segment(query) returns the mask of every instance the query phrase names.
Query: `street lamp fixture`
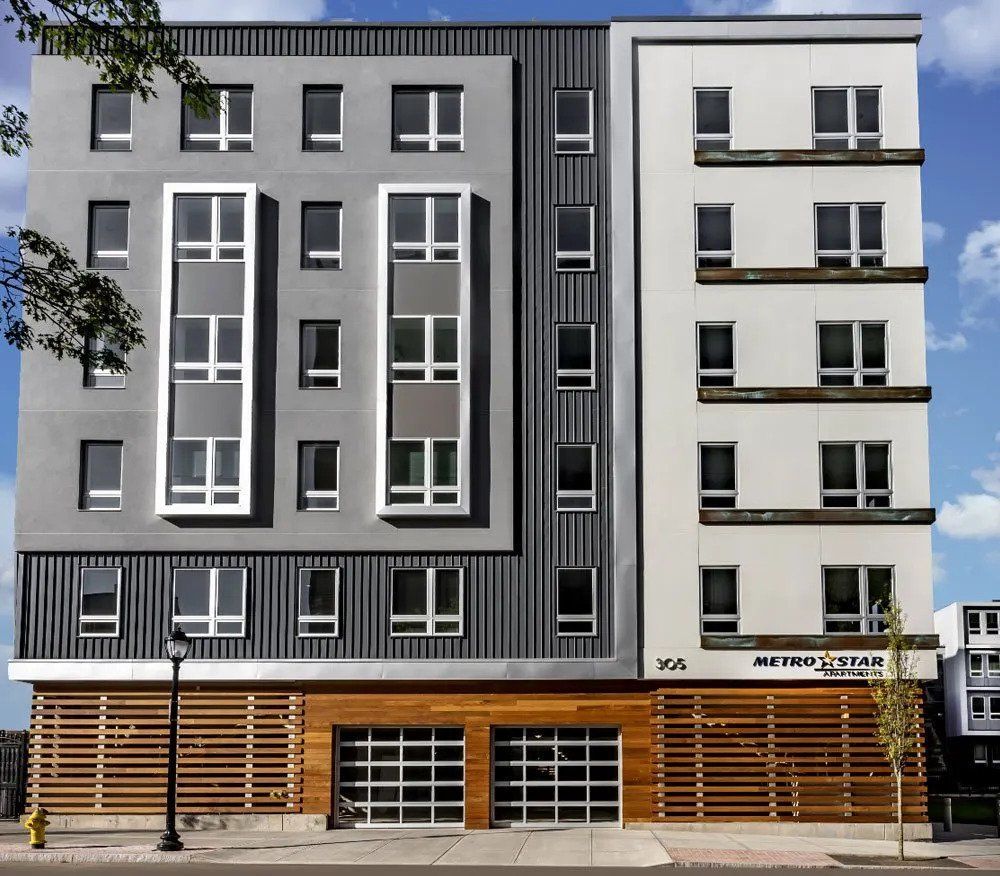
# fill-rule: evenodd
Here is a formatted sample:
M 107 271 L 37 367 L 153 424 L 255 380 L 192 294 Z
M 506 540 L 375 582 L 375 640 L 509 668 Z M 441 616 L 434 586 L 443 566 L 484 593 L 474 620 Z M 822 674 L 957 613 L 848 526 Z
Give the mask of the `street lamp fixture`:
M 190 646 L 190 641 L 179 625 L 175 625 L 164 641 L 165 649 L 172 664 L 172 680 L 169 710 L 169 737 L 166 800 L 166 818 L 165 829 L 156 848 L 160 851 L 178 851 L 184 848 L 176 829 L 176 804 L 178 729 L 179 671 L 180 665 L 186 657 Z

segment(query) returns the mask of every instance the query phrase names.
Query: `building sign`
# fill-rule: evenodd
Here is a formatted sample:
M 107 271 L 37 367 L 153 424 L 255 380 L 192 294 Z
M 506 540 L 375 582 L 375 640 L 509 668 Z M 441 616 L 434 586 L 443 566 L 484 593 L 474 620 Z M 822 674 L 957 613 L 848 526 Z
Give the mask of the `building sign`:
M 884 674 L 885 658 L 879 655 L 833 654 L 828 650 L 821 655 L 759 654 L 753 658 L 753 668 L 775 668 L 808 669 L 826 678 L 859 678 L 880 677 Z

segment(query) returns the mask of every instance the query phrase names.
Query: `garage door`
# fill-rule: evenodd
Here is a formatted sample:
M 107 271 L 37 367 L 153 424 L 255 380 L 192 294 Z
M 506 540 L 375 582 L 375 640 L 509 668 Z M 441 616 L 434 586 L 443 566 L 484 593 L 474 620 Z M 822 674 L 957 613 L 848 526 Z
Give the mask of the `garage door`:
M 620 819 L 620 753 L 618 728 L 602 727 L 533 727 L 529 728 L 495 728 L 493 738 L 493 821 L 495 825 L 619 823 Z
M 446 727 L 368 727 L 364 728 L 342 728 L 338 731 L 337 796 L 338 802 L 337 827 L 371 827 L 461 825 L 464 820 L 464 736 L 462 728 Z

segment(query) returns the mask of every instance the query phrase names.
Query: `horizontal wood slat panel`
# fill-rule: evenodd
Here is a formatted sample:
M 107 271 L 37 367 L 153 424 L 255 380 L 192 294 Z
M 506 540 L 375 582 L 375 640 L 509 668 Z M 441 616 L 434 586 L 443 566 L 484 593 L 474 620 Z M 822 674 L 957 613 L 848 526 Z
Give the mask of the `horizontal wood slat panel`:
M 658 689 L 652 695 L 654 819 L 664 822 L 727 821 L 892 822 L 895 817 L 895 792 L 891 774 L 876 739 L 874 702 L 868 687 L 840 688 L 755 687 Z M 921 822 L 928 820 L 923 723 L 917 753 L 908 766 L 904 786 L 903 813 L 906 821 Z
M 169 696 L 167 689 L 115 691 L 50 690 L 37 688 L 33 697 L 29 751 L 28 808 L 40 805 L 55 813 L 153 814 L 163 811 L 165 799 Z M 178 785 L 178 812 L 187 813 L 297 813 L 302 812 L 304 698 L 300 691 L 202 691 L 181 689 L 180 702 Z

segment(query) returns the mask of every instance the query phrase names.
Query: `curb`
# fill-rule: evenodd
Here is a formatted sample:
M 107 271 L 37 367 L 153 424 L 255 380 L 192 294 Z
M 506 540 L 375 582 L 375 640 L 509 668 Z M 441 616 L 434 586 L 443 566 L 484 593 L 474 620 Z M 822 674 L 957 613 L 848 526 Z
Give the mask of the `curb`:
M 162 863 L 192 863 L 198 860 L 193 852 L 159 853 L 155 852 L 122 854 L 118 853 L 99 853 L 72 851 L 45 850 L 29 852 L 0 852 L 0 864 L 9 863 L 78 864 L 139 864 Z

